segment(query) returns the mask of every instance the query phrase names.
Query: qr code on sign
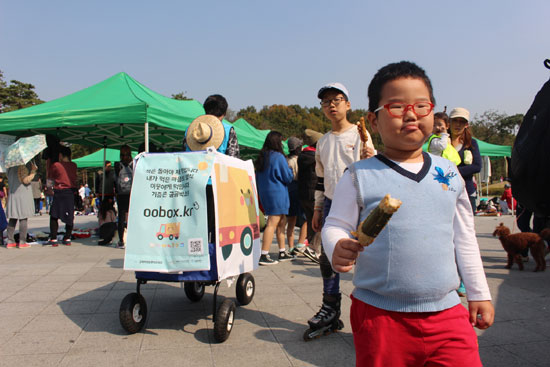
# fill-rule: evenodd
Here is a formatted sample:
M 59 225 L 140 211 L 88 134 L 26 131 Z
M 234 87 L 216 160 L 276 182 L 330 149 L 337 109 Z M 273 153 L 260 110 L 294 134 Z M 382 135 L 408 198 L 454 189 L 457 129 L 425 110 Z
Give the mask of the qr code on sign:
M 204 252 L 203 247 L 203 242 L 202 238 L 198 238 L 194 239 L 189 239 L 188 246 L 188 254 L 191 255 L 203 255 Z

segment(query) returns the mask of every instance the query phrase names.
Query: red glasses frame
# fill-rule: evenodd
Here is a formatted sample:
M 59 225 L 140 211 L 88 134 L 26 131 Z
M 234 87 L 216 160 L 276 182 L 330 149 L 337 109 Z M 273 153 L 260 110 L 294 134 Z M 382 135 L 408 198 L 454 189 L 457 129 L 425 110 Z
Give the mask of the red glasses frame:
M 389 106 L 399 104 L 399 103 L 394 102 L 392 103 L 388 103 L 384 105 L 379 107 L 375 110 L 373 112 L 375 113 L 385 108 L 392 117 L 403 117 L 404 115 L 408 110 L 410 108 L 417 117 L 424 117 L 428 115 L 432 112 L 434 108 L 434 104 L 430 102 L 419 102 L 412 104 L 408 104 L 402 103 L 403 111 L 400 115 L 396 115 L 392 113 L 389 107 Z M 429 111 L 425 114 L 418 114 L 416 110 L 415 111 L 415 105 L 419 104 L 428 104 L 430 107 Z

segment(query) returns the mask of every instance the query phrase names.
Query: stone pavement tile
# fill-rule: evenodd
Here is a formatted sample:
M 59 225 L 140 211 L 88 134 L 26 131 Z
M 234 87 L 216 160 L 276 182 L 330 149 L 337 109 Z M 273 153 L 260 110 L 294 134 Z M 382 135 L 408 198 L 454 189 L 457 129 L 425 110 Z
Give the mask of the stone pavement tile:
M 485 346 L 514 344 L 519 342 L 523 343 L 540 342 L 548 339 L 547 337 L 539 333 L 533 331 L 522 325 L 508 321 L 501 322 L 495 322 L 490 328 L 480 332 L 478 339 L 480 347 L 487 347 Z M 509 331 L 513 330 L 513 332 Z
M 90 319 L 92 315 L 70 315 L 70 317 L 63 315 L 49 315 L 41 314 L 33 318 L 20 332 L 57 332 L 78 333 L 84 328 Z
M 156 312 L 149 315 L 146 328 L 143 332 L 144 336 L 141 348 L 143 350 L 172 349 L 178 349 L 190 347 L 197 348 L 210 348 L 210 340 L 207 327 L 207 323 L 202 313 L 196 312 L 192 313 L 170 312 Z M 209 351 L 202 351 L 209 354 Z
M 529 362 L 515 354 L 510 352 L 507 347 L 493 346 L 487 347 L 480 347 L 480 350 L 479 350 L 482 363 L 484 367 L 534 367 L 538 365 Z
M 69 288 L 69 290 L 83 290 L 87 291 L 96 290 L 105 290 L 109 291 L 114 287 L 115 282 L 111 281 L 88 281 L 85 279 L 81 279 L 78 281 L 73 283 Z
M 3 330 L 4 329 L 0 330 L 0 344 L 4 344 L 16 334 L 15 332 L 11 332 L 5 331 Z
M 348 366 L 350 367 L 355 366 L 355 353 L 354 348 L 340 338 L 333 338 L 329 337 L 322 337 L 313 341 L 307 342 L 291 342 L 283 343 L 282 347 L 288 356 L 293 366 Z
M 214 366 L 219 367 L 232 367 L 255 366 L 267 366 L 272 367 L 293 366 L 285 353 L 277 343 L 265 342 L 265 344 L 260 346 L 256 344 L 254 350 L 247 346 L 236 346 L 223 344 L 213 344 L 211 350 L 211 354 L 214 361 Z
M 240 306 L 237 301 L 237 307 L 235 312 L 234 325 L 247 324 L 256 325 L 260 327 L 266 327 L 267 323 L 262 312 L 253 302 L 245 306 Z M 212 312 L 210 307 L 207 319 L 211 321 L 212 319 Z
M 74 279 L 72 282 L 60 281 L 47 281 L 49 282 L 39 280 L 26 286 L 25 290 L 30 291 L 57 291 L 60 293 L 70 288 L 73 283 L 74 285 Z
M 7 333 L 18 332 L 28 324 L 32 320 L 34 316 L 26 315 L 0 315 L 0 325 L 2 333 Z
M 178 352 L 167 353 L 165 350 L 144 350 L 139 354 L 136 365 L 144 367 L 159 366 L 206 367 L 211 367 L 215 366 L 209 349 L 197 348 L 189 346 L 181 345 Z
M 291 290 L 287 288 L 282 292 L 273 290 L 273 294 L 268 291 L 260 292 L 254 295 L 254 302 L 258 309 L 263 309 L 267 307 L 279 307 L 283 308 L 294 307 L 298 307 L 302 308 L 304 302 L 302 298 Z
M 120 281 L 115 282 L 112 289 L 115 290 L 135 290 L 136 288 L 136 282 L 134 278 L 132 278 L 131 281 L 124 281 L 118 280 Z M 148 289 L 152 288 L 153 283 L 149 284 L 149 283 L 144 286 Z
M 225 346 L 233 346 L 237 348 L 241 346 L 250 346 L 254 350 L 262 350 L 267 347 L 272 348 L 276 348 L 278 343 L 273 333 L 267 325 L 263 327 L 255 324 L 246 323 L 238 325 L 234 324 L 230 335 L 226 341 L 222 343 Z M 213 335 L 214 323 L 210 320 L 208 320 L 208 330 L 210 339 L 214 345 L 220 345 L 215 340 Z
M 511 328 L 519 327 L 523 327 L 533 332 L 537 333 L 546 337 L 546 339 L 550 340 L 550 319 L 543 317 L 537 317 L 533 319 L 529 318 L 519 320 L 515 320 L 511 322 Z M 550 360 L 549 363 L 550 366 Z
M 34 331 L 29 333 L 18 333 L 11 338 L 6 343 L 0 344 L 0 355 L 27 355 L 53 353 L 66 353 L 72 346 L 81 331 L 75 332 L 40 332 Z
M 71 284 L 78 280 L 79 276 L 80 275 L 60 274 L 54 274 L 50 273 L 48 274 L 43 276 L 39 279 L 33 284 L 54 283 L 69 283 Z
M 285 321 L 291 321 L 300 324 L 306 325 L 308 319 L 312 317 L 318 310 L 314 310 L 305 305 L 302 307 L 286 307 L 270 308 L 267 310 L 262 310 L 261 308 L 257 308 L 262 312 L 264 318 L 269 325 L 279 323 Z
M 58 366 L 67 367 L 77 366 L 82 367 L 131 367 L 136 366 L 138 357 L 137 352 L 109 351 L 81 350 L 82 349 L 71 349 L 65 356 Z
M 270 324 L 271 331 L 275 336 L 276 340 L 281 344 L 293 343 L 302 344 L 306 347 L 309 345 L 309 342 L 306 343 L 303 338 L 304 333 L 309 327 L 307 322 L 303 324 L 290 321 L 281 321 L 283 322 L 274 323 Z M 315 340 L 327 338 L 334 339 L 341 338 L 345 336 L 350 336 L 352 335 L 345 332 L 341 332 L 334 333 L 321 337 Z
M 34 302 L 4 302 L 0 303 L 0 315 L 5 316 L 34 316 L 38 314 L 44 310 L 51 303 L 46 301 L 38 301 Z
M 101 300 L 88 300 L 86 301 L 65 301 L 55 302 L 49 305 L 41 311 L 41 314 L 46 315 L 68 315 L 89 314 L 93 314 L 98 309 L 102 302 Z
M 72 290 L 70 289 L 65 291 L 58 295 L 55 299 L 57 302 L 68 301 L 85 301 L 89 300 L 91 301 L 102 300 L 109 294 L 109 290 L 92 290 L 88 291 L 84 290 Z
M 65 265 L 61 265 L 56 269 L 49 274 L 54 275 L 82 275 L 88 272 L 90 268 L 92 268 L 93 264 L 87 263 L 89 264 L 81 263 L 73 263 L 71 259 L 71 264 Z
M 75 342 L 72 350 L 99 351 L 107 351 L 111 352 L 118 351 L 138 353 L 143 337 L 143 333 L 127 334 L 120 324 L 118 313 L 112 313 L 110 314 L 100 314 L 93 315 L 83 331 Z
M 89 281 L 117 281 L 121 277 L 123 273 L 123 269 L 107 268 L 95 268 L 95 267 L 84 273 L 83 279 L 87 279 Z
M 212 298 L 207 294 L 204 295 L 203 299 L 197 302 L 192 302 L 187 298 L 183 289 L 163 290 L 157 290 L 154 296 L 154 300 L 146 298 L 146 302 L 152 311 L 179 311 L 183 312 L 190 311 L 200 311 L 204 312 L 207 299 Z
M 15 290 L 12 290 L 8 291 L 0 291 L 0 302 L 2 302 L 10 298 L 16 294 L 18 292 Z
M 36 367 L 58 366 L 64 355 L 63 353 L 49 354 L 40 354 L 18 355 L 3 356 L 0 360 L 0 367 L 11 367 L 15 366 Z

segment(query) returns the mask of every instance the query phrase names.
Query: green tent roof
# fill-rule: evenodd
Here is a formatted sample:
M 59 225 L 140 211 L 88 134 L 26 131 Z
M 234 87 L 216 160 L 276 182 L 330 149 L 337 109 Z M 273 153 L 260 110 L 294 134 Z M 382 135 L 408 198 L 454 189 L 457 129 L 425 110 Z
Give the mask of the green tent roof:
M 0 114 L 0 132 L 15 135 L 31 135 L 39 133 L 50 133 L 67 142 L 93 146 L 104 146 L 118 148 L 125 143 L 135 150 L 144 140 L 144 123 L 149 122 L 149 141 L 165 148 L 180 148 L 185 130 L 194 118 L 204 113 L 203 105 L 193 100 L 185 101 L 175 100 L 161 95 L 149 89 L 124 73 L 119 73 L 99 83 L 74 93 L 46 103 L 7 113 Z
M 78 168 L 98 168 L 103 167 L 104 161 L 104 148 L 85 156 L 72 160 L 76 164 Z M 120 151 L 116 149 L 106 148 L 106 160 L 113 162 L 118 162 L 120 159 Z M 137 155 L 137 151 L 132 151 L 132 157 L 135 157 Z

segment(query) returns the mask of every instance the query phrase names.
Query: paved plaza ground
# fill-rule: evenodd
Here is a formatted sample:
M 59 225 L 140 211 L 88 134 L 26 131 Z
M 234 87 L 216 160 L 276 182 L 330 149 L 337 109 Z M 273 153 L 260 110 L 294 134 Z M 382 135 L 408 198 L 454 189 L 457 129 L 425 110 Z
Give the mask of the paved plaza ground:
M 256 282 L 256 294 L 251 304 L 237 308 L 235 327 L 226 343 L 218 344 L 213 340 L 212 303 L 213 287 L 207 287 L 207 293 L 199 303 L 191 303 L 179 283 L 151 282 L 141 287 L 149 312 L 145 328 L 137 334 L 129 335 L 121 328 L 118 315 L 119 306 L 125 295 L 135 291 L 134 273 L 122 270 L 124 251 L 116 248 L 96 246 L 97 238 L 75 240 L 71 247 L 60 246 L 56 248 L 34 245 L 29 249 L 0 249 L 0 366 L 239 366 L 355 366 L 353 340 L 349 322 L 350 294 L 352 290 L 351 273 L 342 276 L 344 330 L 306 343 L 302 339 L 307 320 L 319 309 L 321 301 L 321 280 L 318 266 L 303 257 L 273 266 L 260 268 L 253 272 Z M 503 269 L 507 259 L 499 241 L 491 236 L 494 227 L 502 221 L 513 228 L 512 216 L 500 217 L 476 217 L 476 228 L 484 265 L 496 308 L 496 322 L 490 329 L 478 332 L 481 357 L 485 366 L 550 366 L 550 269 L 543 273 L 533 273 L 534 263 L 532 259 L 526 265 L 525 271 Z M 48 216 L 29 218 L 31 231 L 47 231 Z M 96 216 L 76 217 L 76 228 L 96 227 Z M 235 286 L 228 288 L 223 282 L 219 294 L 223 297 L 235 298 Z

